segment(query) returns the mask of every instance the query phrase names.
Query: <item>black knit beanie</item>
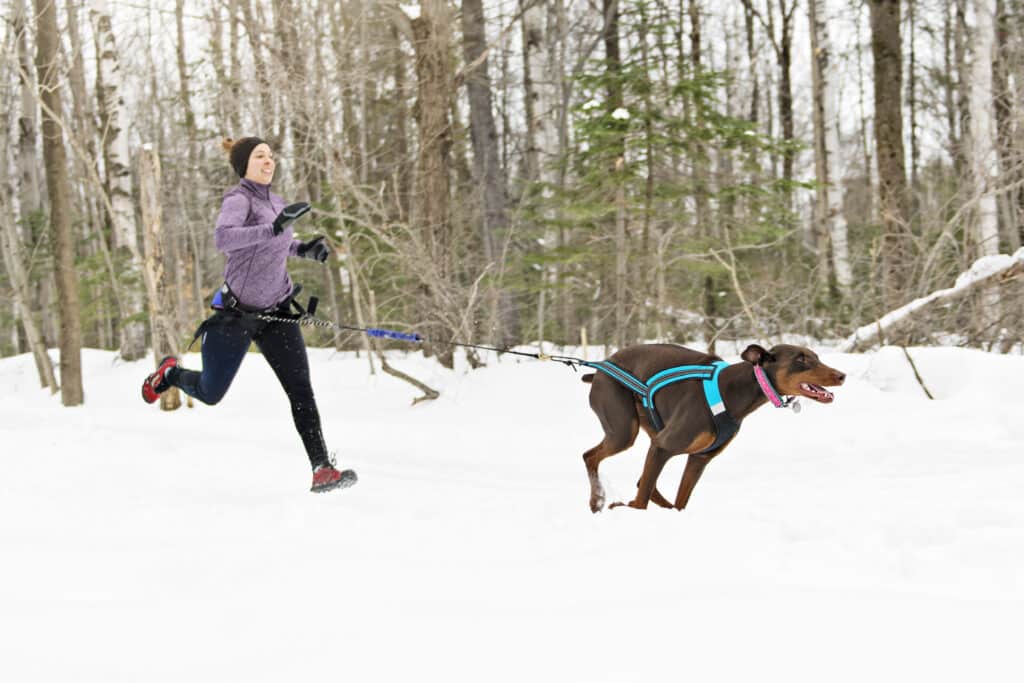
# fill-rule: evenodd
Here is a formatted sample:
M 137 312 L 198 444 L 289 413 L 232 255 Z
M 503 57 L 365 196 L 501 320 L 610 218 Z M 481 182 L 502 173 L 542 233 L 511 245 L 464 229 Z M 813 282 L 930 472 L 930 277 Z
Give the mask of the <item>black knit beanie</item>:
M 232 144 L 229 156 L 231 165 L 241 179 L 245 177 L 250 156 L 255 147 L 265 142 L 265 141 L 257 137 L 246 137 L 237 140 Z

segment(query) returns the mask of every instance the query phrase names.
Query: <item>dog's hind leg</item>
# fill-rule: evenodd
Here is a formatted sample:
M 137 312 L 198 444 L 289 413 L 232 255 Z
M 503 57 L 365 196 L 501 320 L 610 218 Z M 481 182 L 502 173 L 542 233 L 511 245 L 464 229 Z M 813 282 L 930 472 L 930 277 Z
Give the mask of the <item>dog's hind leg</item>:
M 605 435 L 600 443 L 586 452 L 583 456 L 591 488 L 590 499 L 590 509 L 596 513 L 603 508 L 605 501 L 605 492 L 600 480 L 598 471 L 600 463 L 606 458 L 628 449 L 634 443 L 639 431 L 640 423 L 632 394 L 609 379 L 598 376 L 595 380 L 590 397 L 591 406 L 601 422 Z
M 631 433 L 624 434 L 620 433 L 605 436 L 601 443 L 584 453 L 583 457 L 591 487 L 590 500 L 590 507 L 592 512 L 597 513 L 603 508 L 605 501 L 605 492 L 600 480 L 598 469 L 601 461 L 630 447 L 635 440 L 638 430 L 635 425 Z

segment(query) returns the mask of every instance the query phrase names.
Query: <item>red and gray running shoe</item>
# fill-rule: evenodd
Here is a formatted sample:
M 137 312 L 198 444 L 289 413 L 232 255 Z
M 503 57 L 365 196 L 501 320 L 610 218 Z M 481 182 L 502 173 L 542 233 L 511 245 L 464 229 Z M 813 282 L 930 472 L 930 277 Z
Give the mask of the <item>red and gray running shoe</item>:
M 149 375 L 142 386 L 142 397 L 145 402 L 150 404 L 154 402 L 158 399 L 160 394 L 169 389 L 171 385 L 166 378 L 167 373 L 178 365 L 178 359 L 172 356 L 168 356 L 163 358 L 155 372 Z
M 340 488 L 346 488 L 351 486 L 357 482 L 357 475 L 352 469 L 339 470 L 335 468 L 333 464 L 326 464 L 318 467 L 314 470 L 311 489 L 312 492 L 320 493 Z

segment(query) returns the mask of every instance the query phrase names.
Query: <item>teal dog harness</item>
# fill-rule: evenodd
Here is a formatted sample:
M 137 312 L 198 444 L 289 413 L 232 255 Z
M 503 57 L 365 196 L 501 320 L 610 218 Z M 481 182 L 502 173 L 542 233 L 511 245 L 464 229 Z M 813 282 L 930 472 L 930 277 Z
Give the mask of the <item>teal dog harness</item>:
M 673 383 L 688 380 L 701 380 L 706 401 L 714 422 L 716 433 L 716 438 L 713 444 L 699 453 L 707 453 L 718 449 L 738 432 L 740 424 L 726 409 L 719 387 L 719 376 L 722 370 L 730 364 L 724 361 L 715 361 L 709 365 L 687 365 L 670 368 L 657 373 L 644 382 L 609 360 L 594 362 L 583 361 L 582 364 L 595 369 L 607 375 L 638 395 L 654 429 L 659 432 L 664 428 L 664 424 L 658 413 L 654 402 L 655 394 L 661 389 Z

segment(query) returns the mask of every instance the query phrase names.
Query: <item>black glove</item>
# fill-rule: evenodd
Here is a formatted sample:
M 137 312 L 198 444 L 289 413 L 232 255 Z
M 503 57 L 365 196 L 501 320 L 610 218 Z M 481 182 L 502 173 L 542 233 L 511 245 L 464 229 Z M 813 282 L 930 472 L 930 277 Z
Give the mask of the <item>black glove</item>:
M 317 261 L 322 263 L 326 261 L 330 253 L 330 248 L 324 243 L 325 237 L 320 236 L 308 242 L 300 244 L 297 250 L 297 254 L 299 257 Z
M 298 202 L 285 207 L 275 219 L 273 223 L 273 233 L 275 236 L 280 234 L 293 222 L 311 210 L 311 206 L 307 203 L 303 202 Z

